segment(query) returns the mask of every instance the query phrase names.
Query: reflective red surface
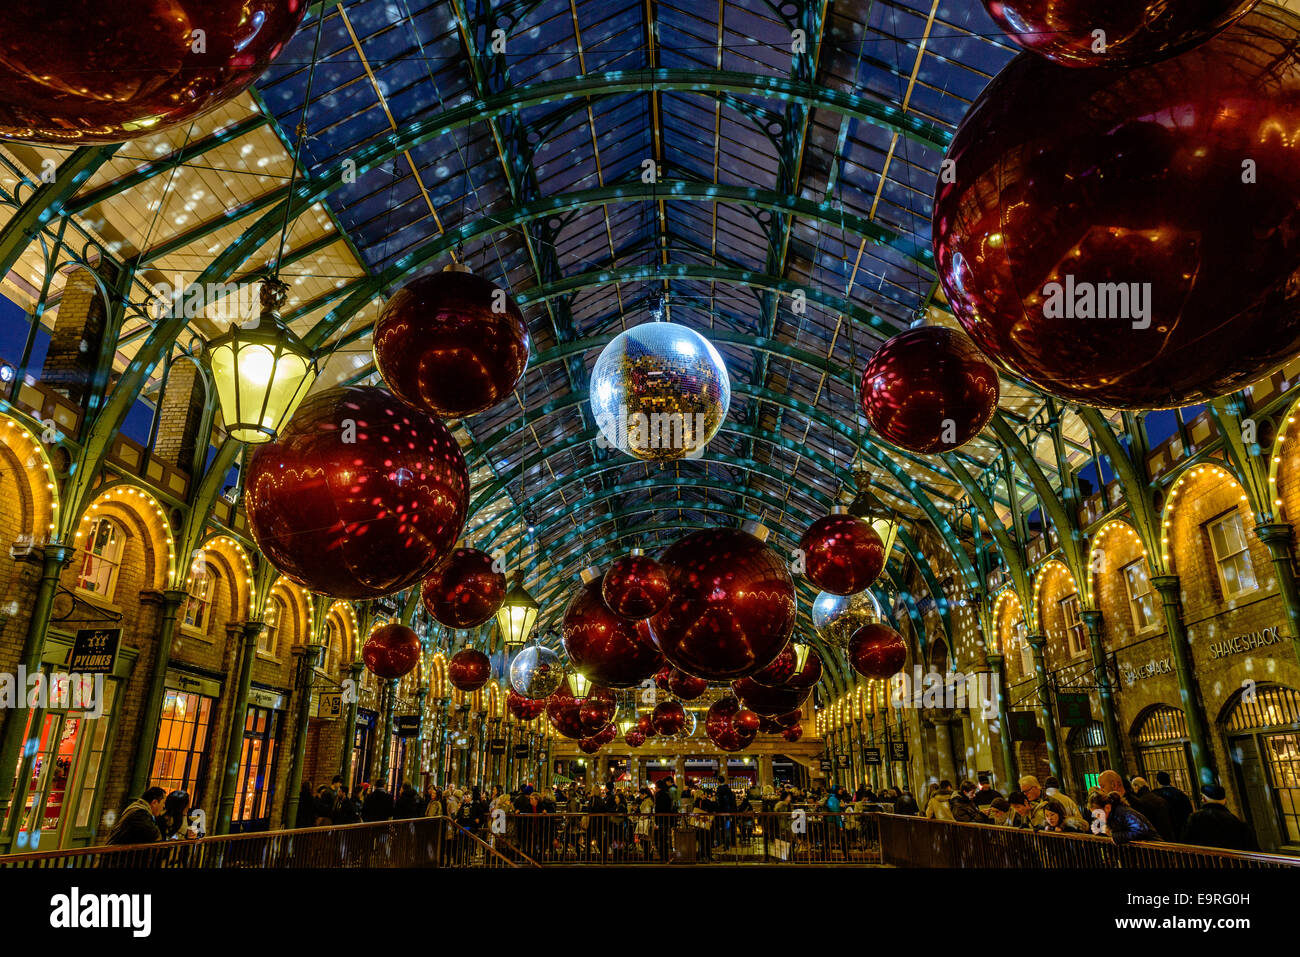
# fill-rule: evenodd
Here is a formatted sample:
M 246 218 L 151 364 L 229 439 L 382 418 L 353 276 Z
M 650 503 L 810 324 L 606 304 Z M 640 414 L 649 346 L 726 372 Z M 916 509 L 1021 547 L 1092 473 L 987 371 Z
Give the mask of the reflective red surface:
M 592 685 L 589 689 L 588 695 L 578 701 L 578 713 L 580 725 L 585 734 L 594 734 L 613 720 L 617 712 L 617 700 L 609 689 Z
M 732 716 L 732 725 L 743 735 L 755 735 L 759 730 L 762 719 L 759 715 L 751 710 L 742 708 Z
M 627 555 L 615 560 L 606 572 L 601 582 L 601 594 L 608 608 L 622 617 L 636 620 L 648 618 L 662 609 L 669 596 L 669 587 L 667 575 L 659 564 L 647 556 L 639 555 Z
M 862 518 L 847 514 L 832 514 L 817 520 L 802 536 L 799 547 L 804 553 L 805 574 L 818 589 L 838 595 L 854 594 L 866 588 L 880 575 L 885 563 L 883 543 L 871 524 Z
M 595 736 L 588 736 L 579 740 L 579 749 L 586 754 L 594 754 L 601 748 L 602 744 Z
M 562 635 L 564 646 L 575 669 L 594 683 L 611 688 L 629 688 L 654 675 L 662 660 L 661 652 L 654 644 L 646 641 L 638 631 L 634 622 L 611 611 L 602 599 L 600 579 L 577 587 L 564 612 L 562 622 Z
M 307 0 L 62 0 L 52 4 L 8 2 L 0 5 L 0 138 L 70 145 L 119 142 L 179 125 L 238 95 L 258 79 L 294 34 L 307 7 Z
M 574 696 L 567 677 L 557 690 L 546 701 L 546 709 L 549 722 L 558 734 L 570 739 L 581 739 L 588 733 L 583 730 L 580 714 L 580 702 Z
M 733 689 L 745 707 L 763 716 L 773 716 L 790 712 L 798 709 L 811 693 L 811 689 L 801 690 L 787 686 L 771 687 L 761 685 L 748 678 L 742 678 L 732 683 Z
M 678 734 L 685 728 L 686 716 L 683 706 L 678 701 L 665 701 L 656 705 L 652 713 L 652 724 L 656 735 L 663 736 L 670 736 Z
M 768 665 L 749 676 L 753 681 L 763 685 L 775 687 L 784 686 L 789 678 L 794 675 L 798 663 L 794 643 L 789 641 L 775 659 Z
M 864 677 L 878 679 L 886 679 L 897 673 L 904 667 L 907 656 L 907 643 L 900 633 L 883 623 L 872 623 L 864 626 L 856 631 L 850 640 L 847 650 L 848 661 L 855 671 Z
M 627 731 L 624 737 L 625 743 L 629 746 L 635 748 L 641 747 L 646 742 L 646 734 L 640 730 L 635 728 Z
M 648 714 L 639 716 L 636 723 L 636 730 L 646 736 L 654 734 L 654 727 L 651 715 Z
M 782 737 L 788 742 L 794 743 L 801 739 L 803 733 L 803 729 L 801 725 L 797 724 L 788 728 L 782 732 Z
M 871 357 L 864 370 L 860 390 L 862 408 L 873 429 L 891 445 L 919 453 L 932 453 L 955 450 L 970 441 L 987 425 L 996 409 L 1000 393 L 997 372 L 964 334 L 941 326 L 924 326 L 904 331 L 886 341 Z
M 512 716 L 521 721 L 530 721 L 545 713 L 547 706 L 547 699 L 532 699 L 522 696 L 512 689 L 507 694 L 507 708 Z
M 710 741 L 723 751 L 732 752 L 740 750 L 751 744 L 758 731 L 758 715 L 751 711 L 741 709 L 739 701 L 733 696 L 726 696 L 714 702 L 706 712 L 705 725 L 705 732 Z M 743 715 L 743 720 L 738 720 Z
M 505 575 L 493 569 L 493 556 L 474 548 L 456 548 L 436 565 L 421 587 L 421 600 L 426 610 L 437 621 L 452 628 L 468 628 L 477 626 L 491 619 L 500 606 L 506 593 L 507 583 Z
M 602 744 L 612 743 L 617 737 L 618 732 L 615 724 L 611 722 L 604 727 L 594 735 L 594 738 Z
M 362 659 L 366 667 L 379 678 L 387 680 L 401 678 L 415 668 L 419 661 L 422 649 L 417 633 L 407 626 L 393 622 L 375 628 L 367 638 L 362 649 Z
M 780 556 L 756 537 L 738 529 L 705 529 L 685 536 L 666 550 L 660 561 L 668 575 L 672 595 L 666 607 L 650 620 L 652 631 L 666 659 L 681 671 L 714 681 L 727 680 L 752 673 L 770 663 L 779 654 L 792 632 L 795 619 L 795 591 L 789 570 Z
M 373 329 L 373 348 L 376 365 L 388 387 L 407 403 L 441 417 L 462 417 L 487 410 L 509 395 L 524 373 L 530 354 L 530 338 L 521 310 L 510 295 L 486 279 L 467 272 L 451 270 L 416 277 L 387 301 Z
M 674 668 L 668 680 L 669 691 L 683 701 L 691 701 L 701 696 L 708 689 L 708 680 L 689 675 Z
M 777 722 L 775 718 L 764 716 L 759 716 L 759 732 L 765 734 L 777 734 L 784 730 L 785 726 Z
M 670 679 L 676 671 L 671 665 L 665 664 L 654 674 L 654 680 L 657 688 L 661 691 L 667 693 L 671 693 Z
M 823 664 L 820 654 L 813 648 L 809 647 L 802 667 L 792 673 L 785 683 L 789 687 L 799 690 L 810 691 L 821 677 Z
M 244 499 L 250 531 L 260 550 L 277 569 L 299 584 L 322 595 L 354 600 L 384 596 L 419 583 L 454 545 L 465 524 L 470 482 L 460 446 L 441 422 L 404 405 L 386 391 L 368 386 L 326 390 L 306 398 L 278 440 L 255 448 L 248 460 Z
M 1126 70 L 1066 70 L 1027 53 L 1016 58 L 988 85 L 967 114 L 949 150 L 953 182 L 939 181 L 934 207 L 934 247 L 939 276 L 955 315 L 986 355 L 1050 394 L 1103 408 L 1140 409 L 1186 405 L 1237 390 L 1266 375 L 1300 351 L 1300 233 L 1294 218 L 1300 203 L 1300 169 L 1293 132 L 1300 127 L 1300 59 L 1295 55 L 1300 18 L 1269 5 L 1261 7 L 1209 41 L 1170 60 Z
M 454 687 L 463 692 L 473 692 L 482 687 L 491 678 L 491 662 L 487 655 L 477 649 L 465 648 L 452 656 L 447 667 L 447 677 Z
M 1116 0 L 983 0 L 997 25 L 1021 46 L 1064 66 L 1128 67 L 1167 58 L 1204 41 L 1250 9 L 1258 0 Z M 1097 30 L 1103 31 L 1103 38 L 1096 37 Z
M 783 728 L 788 728 L 799 724 L 802 719 L 802 712 L 799 708 L 776 716 L 770 719 Z

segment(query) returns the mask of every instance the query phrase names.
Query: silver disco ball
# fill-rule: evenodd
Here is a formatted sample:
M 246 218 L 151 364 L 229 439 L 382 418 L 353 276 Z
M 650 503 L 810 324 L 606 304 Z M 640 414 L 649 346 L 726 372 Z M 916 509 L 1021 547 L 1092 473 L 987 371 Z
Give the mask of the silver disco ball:
M 824 591 L 819 593 L 813 603 L 811 615 L 813 624 L 819 635 L 834 647 L 845 648 L 855 631 L 863 625 L 884 621 L 882 609 L 875 597 L 868 589 L 850 596 L 838 596 Z
M 597 442 L 604 448 L 613 447 L 645 461 L 668 461 L 685 457 L 698 458 L 720 427 L 728 412 L 730 396 L 729 376 L 721 356 L 708 340 L 688 327 L 668 322 L 649 322 L 629 329 L 611 341 L 597 359 L 590 380 L 590 405 L 601 435 Z
M 553 651 L 539 645 L 532 644 L 525 647 L 517 653 L 509 667 L 509 680 L 512 687 L 519 695 L 531 699 L 542 699 L 551 695 L 560 685 L 564 676 L 564 667 L 558 655 Z

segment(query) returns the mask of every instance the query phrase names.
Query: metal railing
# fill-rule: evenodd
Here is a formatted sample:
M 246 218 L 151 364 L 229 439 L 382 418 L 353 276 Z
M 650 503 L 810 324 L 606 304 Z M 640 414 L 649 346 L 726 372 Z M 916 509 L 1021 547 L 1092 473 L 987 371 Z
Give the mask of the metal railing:
M 1117 844 L 1108 837 L 1086 834 L 1051 833 L 993 825 L 961 823 L 879 813 L 877 823 L 883 865 L 901 867 L 1057 869 L 1080 868 L 1196 868 L 1203 869 L 1300 867 L 1300 857 L 1227 851 L 1190 845 L 1143 842 Z
M 446 868 L 509 868 L 537 865 L 503 853 L 489 843 L 446 817 L 434 817 L 211 837 L 188 841 L 169 841 L 151 844 L 97 847 L 0 856 L 0 868 L 192 869 L 363 868 L 441 867 Z

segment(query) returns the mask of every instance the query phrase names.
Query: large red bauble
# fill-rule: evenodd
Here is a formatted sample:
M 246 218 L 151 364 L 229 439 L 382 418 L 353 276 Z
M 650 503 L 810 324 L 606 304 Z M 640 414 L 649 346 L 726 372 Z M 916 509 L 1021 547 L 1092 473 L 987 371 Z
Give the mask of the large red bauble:
M 617 713 L 617 700 L 610 689 L 592 686 L 587 696 L 578 702 L 580 724 L 585 734 L 593 734 L 611 722 Z
M 883 542 L 870 523 L 859 517 L 847 514 L 832 514 L 817 520 L 802 536 L 799 546 L 804 556 L 805 574 L 818 589 L 838 595 L 854 594 L 866 588 L 877 579 L 884 567 L 885 561 Z
M 601 748 L 602 744 L 595 736 L 588 736 L 579 740 L 579 749 L 584 753 L 589 755 L 594 754 Z
M 522 313 L 510 295 L 486 279 L 464 271 L 448 270 L 418 277 L 396 292 L 385 304 L 373 329 L 373 348 L 376 366 L 389 388 L 406 403 L 441 417 L 461 417 L 488 410 L 510 394 L 524 373 L 530 355 L 530 339 Z
M 652 723 L 655 733 L 660 736 L 670 736 L 678 734 L 685 728 L 686 716 L 683 706 L 678 701 L 668 701 L 657 704 L 652 713 Z
M 742 750 L 752 744 L 757 732 L 745 732 L 733 725 L 725 732 L 710 738 L 713 744 L 723 751 L 728 752 L 736 752 Z
M 366 386 L 331 389 L 306 398 L 278 440 L 256 448 L 247 467 L 244 502 L 251 534 L 266 558 L 290 579 L 319 594 L 354 600 L 380 597 L 414 585 L 428 574 L 459 538 L 465 522 L 470 485 L 465 461 L 457 443 L 441 422 L 405 406 L 384 390 Z
M 62 0 L 55 4 L 6 3 L 0 6 L 0 138 L 67 145 L 120 142 L 175 127 L 242 93 L 258 79 L 296 31 L 309 4 L 304 0 Z M 197 44 L 195 30 L 203 30 L 203 44 Z
M 641 747 L 646 742 L 646 734 L 638 729 L 634 728 L 628 730 L 624 737 L 625 743 L 629 746 L 635 748 Z
M 794 743 L 801 739 L 803 733 L 803 729 L 802 725 L 797 724 L 785 729 L 782 733 L 782 737 L 788 742 Z
M 546 701 L 546 707 L 548 719 L 555 731 L 564 737 L 571 739 L 579 739 L 587 735 L 583 728 L 580 713 L 581 702 L 574 697 L 567 676 L 560 686 Z
M 439 562 L 422 584 L 421 599 L 425 608 L 436 621 L 451 628 L 471 628 L 484 623 L 494 615 L 504 599 L 507 586 L 505 574 L 495 570 L 492 556 L 475 548 L 456 548 Z
M 938 273 L 955 315 L 985 354 L 1044 391 L 1068 400 L 1106 408 L 1147 409 L 1185 405 L 1229 393 L 1260 379 L 1300 352 L 1300 238 L 1300 159 L 1288 131 L 1300 128 L 1300 17 L 1272 7 L 1248 15 L 1204 44 L 1169 60 L 1127 70 L 1065 70 L 1032 55 L 1019 55 L 990 83 L 967 114 L 950 148 L 954 181 L 940 181 L 934 205 L 933 236 Z
M 532 699 L 524 697 L 512 689 L 507 693 L 507 707 L 512 716 L 521 721 L 531 721 L 546 712 L 547 699 Z
M 661 663 L 661 653 L 653 643 L 645 641 L 633 622 L 612 612 L 602 599 L 599 580 L 595 580 L 580 587 L 569 601 L 562 619 L 562 634 L 564 646 L 575 668 L 594 683 L 613 688 L 631 688 L 653 675 Z
M 821 677 L 823 664 L 820 654 L 814 648 L 808 647 L 807 656 L 803 666 L 792 674 L 785 682 L 786 686 L 801 691 L 810 691 Z
M 866 678 L 886 679 L 896 674 L 904 667 L 907 656 L 907 643 L 900 633 L 883 623 L 871 623 L 860 628 L 852 635 L 847 648 L 848 661 L 856 672 Z
M 778 723 L 774 718 L 766 716 L 759 716 L 759 732 L 765 734 L 776 734 L 784 730 L 784 726 Z
M 732 727 L 732 718 L 741 708 L 740 703 L 733 695 L 727 695 L 713 702 L 707 710 L 705 717 L 705 731 L 712 741 L 717 736 L 729 731 Z
M 776 658 L 768 665 L 749 676 L 754 682 L 771 687 L 780 687 L 785 685 L 789 678 L 793 676 L 798 666 L 798 661 L 794 643 L 789 641 Z
M 636 730 L 645 735 L 654 735 L 654 728 L 651 716 L 647 714 L 639 716 L 636 723 Z
M 751 710 L 742 708 L 735 713 L 731 719 L 733 727 L 743 735 L 748 734 L 752 736 L 758 732 L 761 719 L 759 715 Z
M 669 585 L 666 573 L 659 564 L 649 557 L 641 555 L 627 555 L 615 560 L 601 580 L 601 594 L 606 605 L 616 614 L 629 619 L 638 620 L 648 618 L 662 609 L 669 597 Z
M 617 738 L 617 727 L 611 722 L 598 731 L 593 737 L 602 744 L 610 743 Z
M 799 724 L 802 720 L 802 709 L 796 709 L 786 713 L 774 716 L 772 720 L 783 727 L 788 728 Z
M 1056 63 L 1076 67 L 1128 67 L 1161 60 L 1203 42 L 1247 12 L 1258 0 L 1197 0 L 1193 2 L 1150 0 L 1117 3 L 1112 0 L 983 0 L 992 18 L 1017 44 Z M 1097 30 L 1104 32 L 1104 47 L 1097 43 Z
M 793 631 L 796 610 L 794 584 L 784 560 L 758 538 L 740 529 L 705 529 L 685 536 L 666 550 L 661 561 L 670 582 L 672 596 L 664 609 L 651 619 L 651 629 L 667 661 L 686 673 L 710 680 L 723 681 L 749 674 L 767 665 L 778 655 Z
M 742 678 L 732 683 L 733 690 L 745 706 L 762 716 L 773 716 L 790 712 L 800 707 L 811 693 L 811 689 L 800 690 L 788 686 L 772 687 L 761 685 L 749 678 Z
M 669 689 L 675 696 L 684 701 L 694 700 L 704 694 L 708 687 L 707 680 L 686 674 L 674 668 L 668 680 Z
M 491 662 L 487 655 L 475 648 L 464 648 L 451 657 L 447 667 L 447 676 L 452 685 L 462 692 L 471 693 L 485 685 L 491 676 Z
M 366 667 L 379 678 L 387 680 L 398 679 L 407 674 L 418 664 L 422 650 L 418 636 L 411 628 L 395 622 L 382 625 L 374 629 L 367 638 L 362 648 L 362 658 Z
M 706 714 L 705 731 L 709 740 L 722 750 L 730 752 L 738 751 L 752 743 L 758 729 L 758 715 L 751 711 L 741 709 L 739 701 L 733 696 L 726 696 L 719 699 L 711 705 Z M 742 716 L 741 722 L 736 720 Z
M 872 356 L 864 370 L 860 389 L 862 409 L 871 425 L 886 441 L 897 447 L 919 453 L 951 452 L 970 441 L 988 424 L 997 408 L 1000 392 L 997 372 L 962 332 L 939 326 L 924 326 L 904 331 L 886 341 Z M 835 594 L 850 594 L 863 589 L 859 588 Z

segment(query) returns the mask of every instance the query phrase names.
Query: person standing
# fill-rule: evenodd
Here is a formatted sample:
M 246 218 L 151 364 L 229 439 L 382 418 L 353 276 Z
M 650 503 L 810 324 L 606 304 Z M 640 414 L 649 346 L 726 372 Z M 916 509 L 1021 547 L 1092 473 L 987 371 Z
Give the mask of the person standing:
M 1167 771 L 1159 771 L 1156 775 L 1157 786 L 1153 792 L 1164 799 L 1168 807 L 1176 839 L 1182 839 L 1188 821 L 1195 810 L 1187 794 L 1172 784 L 1171 777 Z
M 1259 846 L 1253 830 L 1244 822 L 1233 814 L 1226 806 L 1226 793 L 1221 786 L 1212 784 L 1201 787 L 1202 808 L 1189 816 L 1184 835 L 1185 843 L 1237 851 L 1259 851 Z
M 978 793 L 978 786 L 969 780 L 961 781 L 958 793 L 953 795 L 949 802 L 949 808 L 954 820 L 960 823 L 986 823 L 987 819 L 980 809 L 975 800 Z
M 1077 819 L 1082 822 L 1083 818 L 1078 804 L 1073 798 L 1061 791 L 1059 779 L 1054 776 L 1048 776 L 1044 782 L 1044 796 L 1047 801 L 1055 801 L 1062 805 L 1068 818 Z
M 984 809 L 995 800 L 1004 796 L 992 787 L 990 780 L 986 775 L 980 775 L 978 779 L 978 789 L 973 799 L 977 807 Z
M 162 833 L 155 820 L 164 812 L 166 793 L 163 788 L 154 786 L 144 791 L 142 795 L 127 806 L 113 828 L 106 842 L 109 845 L 127 845 L 152 843 L 162 841 Z
M 950 807 L 950 802 L 953 795 L 953 790 L 951 782 L 947 780 L 941 780 L 938 787 L 927 802 L 924 817 L 947 821 L 953 821 L 954 817 Z
M 1171 842 L 1176 841 L 1180 835 L 1174 826 L 1168 803 L 1151 789 L 1147 781 L 1139 776 L 1132 779 L 1132 786 L 1127 797 L 1127 802 L 1142 813 L 1154 826 L 1163 840 Z

